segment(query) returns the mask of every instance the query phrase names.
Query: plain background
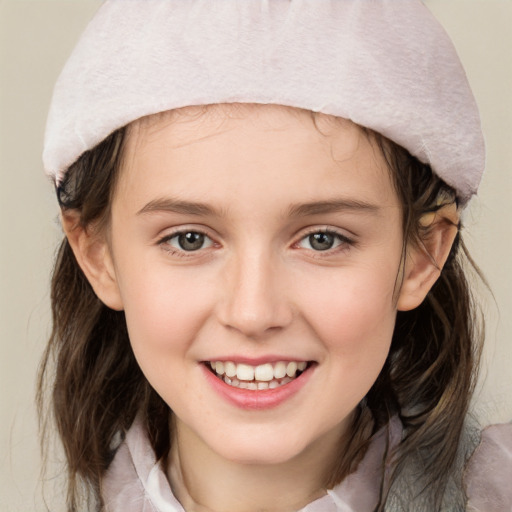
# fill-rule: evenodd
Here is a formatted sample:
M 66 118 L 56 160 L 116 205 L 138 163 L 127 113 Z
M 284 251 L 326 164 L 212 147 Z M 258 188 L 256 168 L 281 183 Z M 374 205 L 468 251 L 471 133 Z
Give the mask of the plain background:
M 46 510 L 41 497 L 40 462 L 37 434 L 37 423 L 33 401 L 38 363 L 49 332 L 49 277 L 52 259 L 61 233 L 57 218 L 57 208 L 52 187 L 42 173 L 41 154 L 45 119 L 54 81 L 81 31 L 100 2 L 87 0 L 0 0 L 0 510 L 17 512 Z M 465 216 L 465 238 L 472 254 L 489 281 L 495 299 L 482 292 L 487 323 L 487 342 L 482 373 L 474 407 L 483 424 L 512 420 L 512 52 L 512 0 L 426 0 L 428 4 L 442 22 L 457 46 L 481 109 L 488 150 L 488 164 L 479 196 L 474 200 Z M 49 475 L 58 475 L 46 484 L 47 504 L 51 510 L 62 510 L 54 496 L 61 493 L 57 465 Z

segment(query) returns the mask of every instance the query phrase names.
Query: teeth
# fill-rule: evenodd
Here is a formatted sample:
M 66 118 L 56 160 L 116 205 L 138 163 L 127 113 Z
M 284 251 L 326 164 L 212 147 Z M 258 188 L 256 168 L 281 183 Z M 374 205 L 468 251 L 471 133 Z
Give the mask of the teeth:
M 288 377 L 283 378 L 279 381 L 274 379 L 269 382 L 259 382 L 253 381 L 249 382 L 245 381 L 240 381 L 237 379 L 232 379 L 224 375 L 223 379 L 225 383 L 233 387 L 236 387 L 241 389 L 256 390 L 263 390 L 274 389 L 283 385 L 287 384 L 293 380 Z
M 301 372 L 306 369 L 307 363 L 303 361 L 299 362 L 293 361 L 286 362 L 280 361 L 273 364 L 267 363 L 257 366 L 253 366 L 241 363 L 237 364 L 231 361 L 213 361 L 209 363 L 213 371 L 227 383 L 232 386 L 250 390 L 263 389 L 274 389 L 279 386 L 290 382 L 296 377 L 297 371 Z
M 272 380 L 274 377 L 274 373 L 273 368 L 271 364 L 262 364 L 264 365 L 260 365 L 255 368 L 254 376 L 255 380 L 268 382 Z
M 286 373 L 288 377 L 295 377 L 295 376 L 297 369 L 297 363 L 293 362 L 289 362 L 287 366 L 287 368 Z M 218 364 L 220 363 L 217 363 L 217 367 L 218 369 Z
M 224 366 L 225 374 L 229 377 L 235 377 L 237 374 L 237 368 L 236 366 L 233 362 L 227 361 Z
M 274 371 L 274 377 L 279 379 L 280 378 L 284 378 L 286 375 L 287 366 L 286 363 L 282 362 L 278 362 L 275 366 Z
M 238 364 L 237 366 L 237 370 L 236 375 L 239 380 L 252 381 L 254 378 L 255 369 L 251 366 L 243 364 Z

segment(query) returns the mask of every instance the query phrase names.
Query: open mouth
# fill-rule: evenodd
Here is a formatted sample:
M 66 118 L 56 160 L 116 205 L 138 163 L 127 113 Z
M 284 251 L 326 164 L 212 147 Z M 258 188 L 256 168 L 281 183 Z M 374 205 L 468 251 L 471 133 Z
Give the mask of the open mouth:
M 210 361 L 205 364 L 216 376 L 230 386 L 241 389 L 256 390 L 264 390 L 275 389 L 291 382 L 296 379 L 311 366 L 314 362 L 296 361 L 280 361 L 273 363 L 267 363 L 255 366 L 241 363 L 235 363 L 231 361 Z

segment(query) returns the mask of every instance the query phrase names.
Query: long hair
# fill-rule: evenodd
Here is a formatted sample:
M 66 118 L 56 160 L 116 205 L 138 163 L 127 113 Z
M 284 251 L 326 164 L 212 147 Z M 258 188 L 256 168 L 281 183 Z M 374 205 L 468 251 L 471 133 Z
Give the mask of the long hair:
M 53 272 L 51 291 L 53 327 L 40 369 L 37 399 L 42 426 L 48 425 L 52 415 L 66 455 L 68 480 L 67 495 L 68 512 L 73 512 L 85 505 L 86 510 L 101 510 L 101 482 L 119 443 L 119 438 L 130 426 L 138 413 L 142 417 L 157 458 L 165 460 L 170 448 L 170 429 L 171 413 L 167 405 L 150 386 L 138 366 L 130 346 L 124 313 L 111 310 L 97 298 L 77 262 L 65 237 L 58 252 Z M 410 460 L 420 460 L 425 485 L 437 499 L 430 510 L 438 510 L 453 466 L 475 378 L 480 348 L 480 334 L 476 328 L 476 310 L 465 273 L 471 265 L 459 231 L 440 277 L 422 304 L 413 311 L 399 312 L 388 358 L 378 378 L 354 415 L 349 442 L 325 486 L 333 487 L 357 467 L 374 433 L 387 425 L 392 415 L 398 415 L 404 425 L 404 438 L 394 453 L 387 453 L 383 466 L 392 456 L 394 471 L 388 483 L 382 483 L 378 511 L 384 510 L 388 494 Z M 111 202 L 121 165 L 126 129 L 120 129 L 82 156 L 69 169 L 56 191 L 61 208 L 78 212 L 81 226 L 108 225 Z M 420 244 L 429 231 L 420 221 L 424 214 L 437 211 L 447 198 L 456 199 L 453 190 L 433 174 L 429 166 L 421 163 L 406 151 L 378 134 L 367 131 L 376 149 L 384 155 L 403 209 L 404 257 L 408 244 Z M 49 398 L 51 407 L 46 407 Z
M 447 488 L 452 494 L 454 482 L 459 496 L 451 499 L 458 500 L 460 509 L 464 508 L 459 450 L 461 441 L 471 441 L 462 435 L 471 398 L 477 378 L 483 341 L 484 324 L 480 309 L 472 293 L 468 275 L 485 280 L 463 244 L 460 223 L 457 234 L 446 262 L 439 277 L 420 306 L 410 311 L 398 312 L 390 352 L 383 369 L 366 398 L 378 428 L 386 422 L 390 411 L 398 414 L 404 428 L 404 439 L 392 455 L 394 469 L 391 481 L 387 487 L 383 484 L 381 502 L 377 510 L 384 510 L 383 503 L 390 488 L 404 470 L 416 472 L 408 478 L 418 482 L 415 492 L 426 495 L 423 500 L 432 511 L 441 509 Z M 431 168 L 411 156 L 407 151 L 379 135 L 372 133 L 373 138 L 385 157 L 403 207 L 404 258 L 409 244 L 422 245 L 422 241 L 429 237 L 431 225 L 422 222 L 426 215 L 438 212 L 445 206 L 457 201 L 455 192 L 432 172 Z M 448 218 L 441 222 L 453 223 Z M 413 491 L 411 499 L 416 498 Z
M 130 346 L 124 313 L 111 310 L 98 299 L 76 261 L 68 241 L 64 237 L 57 254 L 51 282 L 52 330 L 40 367 L 37 400 L 42 431 L 43 451 L 50 426 L 49 415 L 53 417 L 65 452 L 68 479 L 67 498 L 68 511 L 87 510 L 99 510 L 101 506 L 100 494 L 101 478 L 114 456 L 118 436 L 130 426 L 137 412 L 142 411 L 147 422 L 146 426 L 158 456 L 163 458 L 169 449 L 168 408 L 147 382 L 136 361 Z M 80 225 L 86 228 L 95 222 L 103 226 L 108 224 L 110 205 L 121 160 L 125 130 L 121 129 L 110 136 L 96 148 L 85 153 L 70 169 L 64 181 L 57 189 L 57 198 L 62 209 L 80 211 Z M 48 408 L 46 393 L 49 384 L 51 388 Z

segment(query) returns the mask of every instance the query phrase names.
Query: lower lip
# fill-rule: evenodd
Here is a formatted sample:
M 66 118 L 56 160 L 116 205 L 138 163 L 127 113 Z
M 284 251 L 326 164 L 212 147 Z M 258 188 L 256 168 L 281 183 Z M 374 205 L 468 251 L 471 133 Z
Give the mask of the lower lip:
M 250 390 L 237 388 L 229 385 L 215 375 L 202 363 L 204 375 L 208 382 L 217 393 L 223 398 L 232 404 L 239 408 L 249 410 L 260 410 L 269 409 L 277 407 L 297 394 L 308 381 L 314 370 L 314 365 L 310 365 L 301 375 L 295 378 L 290 382 L 275 389 L 257 390 Z

